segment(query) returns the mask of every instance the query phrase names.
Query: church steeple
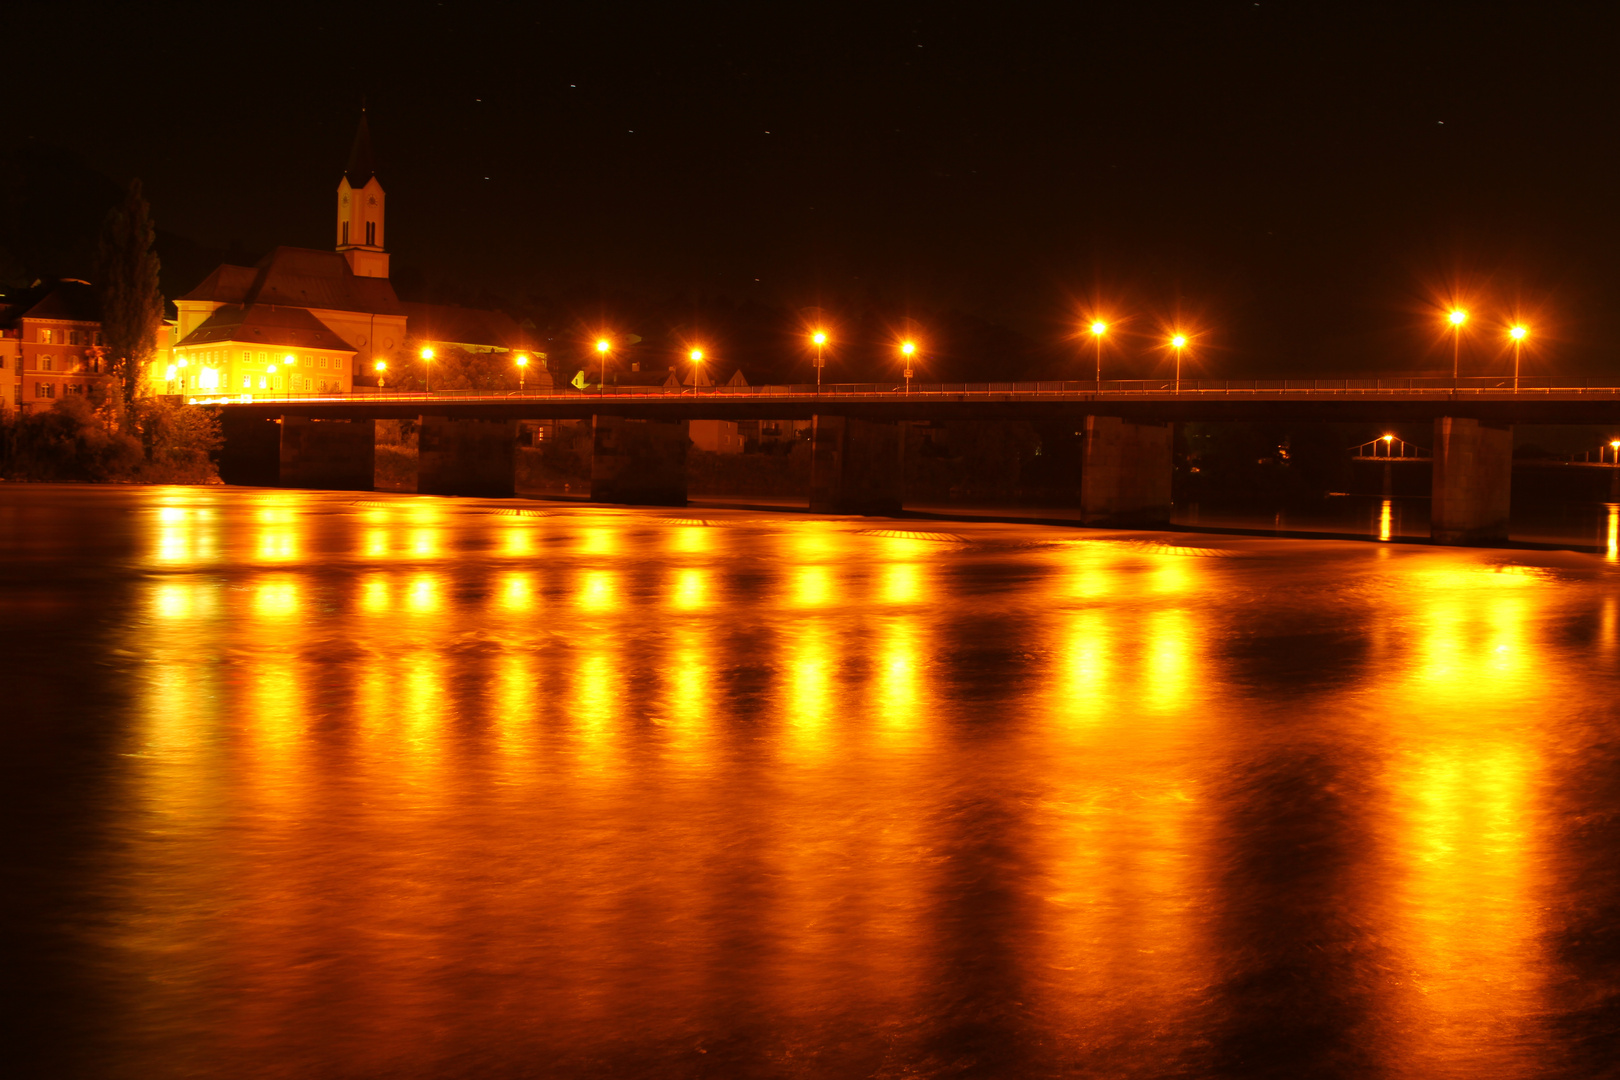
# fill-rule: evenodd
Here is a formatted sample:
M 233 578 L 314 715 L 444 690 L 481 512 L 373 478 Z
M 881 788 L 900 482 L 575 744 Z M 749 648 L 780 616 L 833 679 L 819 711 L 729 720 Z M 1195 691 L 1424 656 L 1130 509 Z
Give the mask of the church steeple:
M 366 113 L 363 109 L 346 168 L 338 186 L 337 250 L 345 255 L 354 273 L 359 276 L 387 278 L 389 274 L 389 257 L 384 249 L 385 194 L 376 174 Z

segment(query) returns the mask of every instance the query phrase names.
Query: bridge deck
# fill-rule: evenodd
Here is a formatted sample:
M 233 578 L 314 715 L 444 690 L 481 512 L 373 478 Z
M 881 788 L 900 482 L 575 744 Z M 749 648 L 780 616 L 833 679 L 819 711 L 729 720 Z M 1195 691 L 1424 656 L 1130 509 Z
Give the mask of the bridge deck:
M 605 390 L 495 393 L 460 391 L 424 393 L 364 392 L 344 396 L 258 395 L 189 398 L 190 402 L 264 414 L 339 419 L 393 419 L 428 414 L 497 419 L 582 419 L 598 413 L 674 419 L 803 419 L 818 414 L 896 420 L 1001 419 L 1052 420 L 1098 414 L 1159 421 L 1219 420 L 1428 421 L 1440 415 L 1463 415 L 1497 423 L 1620 424 L 1620 387 L 1547 385 L 1513 387 L 1500 380 L 1409 380 L 1264 380 L 1183 382 L 1179 390 L 1168 381 L 1064 382 L 945 384 L 848 384 L 773 386 L 681 388 L 609 388 Z

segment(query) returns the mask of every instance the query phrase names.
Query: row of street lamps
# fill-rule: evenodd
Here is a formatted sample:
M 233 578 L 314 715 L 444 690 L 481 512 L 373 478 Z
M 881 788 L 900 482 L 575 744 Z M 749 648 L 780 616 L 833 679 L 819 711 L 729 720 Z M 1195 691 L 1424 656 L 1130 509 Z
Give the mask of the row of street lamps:
M 1465 309 L 1453 309 L 1446 314 L 1454 338 L 1453 383 L 1458 382 L 1460 370 L 1460 339 L 1463 326 L 1468 322 L 1469 314 Z M 1506 331 L 1514 350 L 1514 388 L 1519 389 L 1522 346 L 1530 331 L 1524 324 L 1514 323 Z M 817 328 L 810 333 L 809 340 L 815 351 L 816 386 L 819 394 L 825 365 L 825 349 L 830 339 L 825 329 Z M 1173 351 L 1175 359 L 1174 390 L 1179 393 L 1183 354 L 1190 340 L 1187 334 L 1178 330 L 1166 339 L 1165 345 Z M 1102 381 L 1103 340 L 1111 328 L 1106 322 L 1099 320 L 1091 323 L 1088 329 L 1095 341 L 1096 380 L 1100 388 Z M 914 373 L 913 362 L 920 349 L 915 341 L 906 338 L 896 346 L 904 364 L 903 373 L 908 394 Z M 602 370 L 599 394 L 605 392 L 606 370 L 612 350 L 612 342 L 605 337 L 595 341 L 595 349 L 601 358 Z M 431 391 L 431 365 L 436 355 L 432 347 L 422 347 L 420 355 L 425 366 L 427 391 Z M 688 354 L 694 369 L 693 379 L 694 393 L 697 388 L 697 369 L 705 360 L 704 350 L 694 347 Z M 520 352 L 514 359 L 519 371 L 519 391 L 523 391 L 529 356 Z M 377 360 L 374 366 L 381 386 L 388 366 L 383 360 Z

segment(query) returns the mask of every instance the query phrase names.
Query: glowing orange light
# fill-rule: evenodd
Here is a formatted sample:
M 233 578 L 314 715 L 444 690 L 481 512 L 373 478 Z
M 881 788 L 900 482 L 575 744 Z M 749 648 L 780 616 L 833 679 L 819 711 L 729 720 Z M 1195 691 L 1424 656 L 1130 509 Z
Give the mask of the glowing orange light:
M 525 355 L 520 354 L 516 358 L 516 364 L 520 367 L 526 367 L 529 362 L 529 358 Z
M 695 363 L 701 362 L 704 358 L 704 352 L 700 349 L 692 349 L 689 355 L 690 360 Z
M 610 342 L 605 339 L 601 339 L 596 342 L 596 350 L 600 353 L 606 353 L 610 348 Z
M 386 371 L 387 365 L 385 361 L 381 360 L 377 360 L 374 365 L 374 369 L 379 372 Z M 274 368 L 271 369 L 273 372 Z
M 812 342 L 819 346 L 825 344 L 827 340 L 827 336 L 823 331 L 817 330 L 812 336 Z
M 910 341 L 905 341 L 900 347 L 900 351 L 907 356 L 914 354 L 916 347 L 914 343 Z
M 1620 439 L 1611 440 L 1610 444 L 1611 448 L 1620 449 Z
M 1460 326 L 1465 323 L 1468 317 L 1468 313 L 1464 310 L 1459 309 L 1449 312 L 1449 321 L 1455 326 Z
M 1387 434 L 1382 437 L 1384 441 L 1388 442 L 1392 442 L 1395 437 L 1391 434 Z
M 434 350 L 430 347 L 423 347 L 420 352 L 421 358 L 425 361 L 430 361 L 434 358 L 435 354 Z
M 1171 346 L 1178 349 L 1183 348 L 1187 343 L 1187 336 L 1180 334 L 1176 334 L 1170 340 Z
M 1517 341 L 1525 338 L 1528 332 L 1527 328 L 1521 325 L 1514 325 L 1509 332 L 1511 337 Z
M 1090 330 L 1094 335 L 1101 336 L 1107 331 L 1107 325 L 1099 321 L 1091 324 Z

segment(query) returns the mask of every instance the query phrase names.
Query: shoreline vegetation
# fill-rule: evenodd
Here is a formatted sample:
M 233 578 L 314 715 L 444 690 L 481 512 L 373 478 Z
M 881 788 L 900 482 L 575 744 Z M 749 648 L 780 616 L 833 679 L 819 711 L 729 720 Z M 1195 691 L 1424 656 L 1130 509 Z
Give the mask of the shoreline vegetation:
M 44 411 L 0 413 L 0 478 L 7 481 L 166 484 L 219 484 L 216 455 L 223 442 L 216 410 L 187 406 L 159 397 L 138 398 L 126 408 L 113 391 L 64 397 Z

